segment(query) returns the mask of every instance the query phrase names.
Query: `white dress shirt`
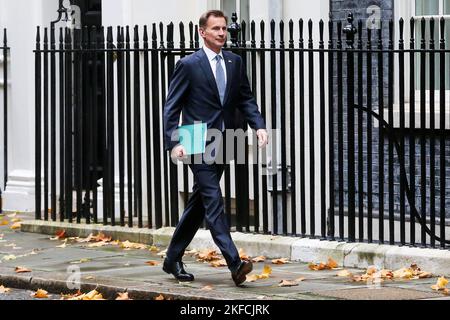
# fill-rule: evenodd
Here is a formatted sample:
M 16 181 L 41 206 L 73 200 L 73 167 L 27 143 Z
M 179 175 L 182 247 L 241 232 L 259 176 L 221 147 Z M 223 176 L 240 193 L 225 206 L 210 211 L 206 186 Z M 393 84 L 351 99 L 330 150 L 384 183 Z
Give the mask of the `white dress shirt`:
M 217 64 L 216 57 L 218 54 L 213 51 L 205 46 L 203 46 L 203 49 L 206 54 L 213 72 L 214 78 L 216 78 L 216 66 Z M 225 83 L 227 83 L 227 72 L 226 68 L 225 59 L 221 50 L 219 54 L 222 57 L 221 62 L 222 67 L 224 71 L 225 77 Z

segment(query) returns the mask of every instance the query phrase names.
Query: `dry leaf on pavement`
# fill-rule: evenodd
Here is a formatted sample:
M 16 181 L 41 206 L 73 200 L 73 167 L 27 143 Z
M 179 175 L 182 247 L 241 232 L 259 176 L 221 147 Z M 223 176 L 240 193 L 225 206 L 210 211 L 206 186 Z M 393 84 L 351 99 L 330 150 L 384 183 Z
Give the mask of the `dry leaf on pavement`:
M 250 258 L 245 252 L 243 248 L 240 248 L 239 251 L 239 255 L 241 260 L 249 261 L 250 259 Z
M 161 293 L 160 295 L 154 298 L 154 300 L 165 300 L 165 298 Z
M 126 250 L 135 249 L 147 249 L 147 247 L 146 245 L 137 243 L 133 243 L 127 240 L 127 241 L 121 243 L 120 246 L 122 248 Z
M 209 285 L 206 286 L 199 290 L 204 291 L 209 291 L 213 290 L 213 287 Z
M 7 255 L 3 257 L 3 260 L 8 261 L 17 259 L 18 258 L 14 255 Z
M 211 266 L 216 268 L 221 267 L 226 267 L 227 265 L 226 261 L 224 260 L 226 259 L 220 259 L 222 260 L 217 260 L 210 262 L 210 264 Z
M 7 288 L 2 285 L 0 287 L 0 294 L 2 294 L 7 293 L 11 291 L 11 289 Z
M 327 264 L 328 268 L 333 269 L 338 268 L 338 265 L 336 261 L 331 258 L 330 259 L 329 257 L 328 262 Z
M 436 284 L 431 286 L 432 289 L 437 291 L 446 289 L 447 283 L 448 285 L 448 280 L 444 277 L 439 277 Z
M 97 290 L 92 290 L 92 291 L 86 294 L 84 298 L 83 296 L 83 300 L 105 300 L 102 295 L 102 294 L 96 291 Z
M 56 240 L 65 239 L 66 237 L 66 231 L 64 230 L 59 230 L 61 231 L 57 231 L 57 234 L 56 232 L 55 237 L 50 238 L 50 240 L 54 241 Z
M 216 250 L 211 249 L 207 249 L 197 253 L 195 256 L 197 257 L 197 261 L 204 262 L 210 262 L 216 260 L 221 260 L 220 256 L 217 254 Z
M 151 246 L 149 249 L 149 251 L 154 252 L 159 252 L 159 249 L 155 246 Z
M 156 266 L 160 264 L 160 262 L 156 261 L 149 261 L 145 262 L 147 265 L 152 266 Z
M 338 278 L 339 277 L 350 277 L 353 275 L 347 270 L 343 270 L 337 273 Z
M 44 299 L 49 298 L 48 293 L 48 292 L 42 289 L 38 289 L 36 293 L 30 295 L 33 297 L 40 299 Z
M 128 292 L 123 292 L 125 293 L 118 293 L 118 297 L 114 300 L 134 300 L 130 298 L 129 297 Z
M 264 256 L 259 256 L 254 258 L 253 257 L 252 262 L 256 263 L 260 262 L 264 262 L 266 259 L 266 257 Z
M 285 258 L 282 258 L 278 259 L 274 259 L 270 262 L 272 262 L 272 264 L 276 264 L 277 265 L 290 263 L 289 259 Z
M 15 230 L 20 229 L 21 227 L 21 222 L 15 222 L 10 228 L 10 229 Z
M 56 247 L 58 248 L 66 248 L 67 243 L 67 239 L 65 239 L 63 243 L 60 245 Z
M 246 281 L 249 282 L 253 282 L 259 279 L 265 279 L 269 278 L 270 274 L 272 273 L 272 269 L 269 265 L 265 265 L 261 274 L 259 275 L 255 274 L 247 275 L 246 277 Z
M 297 281 L 283 280 L 277 285 L 280 287 L 288 287 L 297 286 L 299 285 Z
M 32 270 L 27 268 L 21 267 L 16 267 L 15 270 L 16 273 L 25 273 L 32 272 Z
M 5 220 L 1 220 L 3 221 L 0 221 L 0 226 L 4 226 L 9 224 L 9 221 Z

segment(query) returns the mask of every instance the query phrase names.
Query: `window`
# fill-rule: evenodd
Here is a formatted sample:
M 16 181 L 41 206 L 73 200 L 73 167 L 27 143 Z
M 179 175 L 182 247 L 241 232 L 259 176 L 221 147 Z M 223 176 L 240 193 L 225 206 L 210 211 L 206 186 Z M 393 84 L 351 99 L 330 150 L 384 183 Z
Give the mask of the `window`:
M 241 23 L 244 20 L 247 26 L 246 29 L 246 40 L 249 41 L 250 37 L 249 4 L 249 0 L 221 0 L 221 8 L 228 17 L 229 19 L 229 23 L 231 23 L 232 12 L 236 12 L 238 19 L 237 23 Z
M 435 43 L 435 48 L 439 49 L 440 43 L 440 18 L 445 17 L 445 33 L 444 37 L 446 42 L 446 49 L 450 49 L 450 0 L 415 0 L 415 6 L 413 10 L 415 22 L 415 28 L 416 48 L 420 48 L 421 45 L 422 33 L 421 21 L 424 17 L 426 21 L 426 31 L 425 36 L 427 48 L 429 48 L 430 32 L 430 22 L 431 18 L 435 19 L 434 37 Z M 436 54 L 435 59 L 435 90 L 440 88 L 440 72 L 444 72 L 440 67 L 440 59 L 439 54 Z M 416 59 L 416 90 L 420 90 L 420 54 L 417 54 Z M 429 71 L 429 55 L 427 55 L 426 78 L 426 90 L 430 90 Z M 445 72 L 446 85 L 446 90 L 450 90 L 450 73 Z M 450 68 L 450 55 L 446 53 L 446 69 Z

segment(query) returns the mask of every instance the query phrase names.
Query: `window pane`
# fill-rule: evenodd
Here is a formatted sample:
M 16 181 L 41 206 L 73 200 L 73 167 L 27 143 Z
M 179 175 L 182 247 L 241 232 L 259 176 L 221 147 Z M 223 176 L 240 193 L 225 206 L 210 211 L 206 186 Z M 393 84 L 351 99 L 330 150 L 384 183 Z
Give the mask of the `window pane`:
M 450 14 L 450 0 L 444 0 L 444 14 Z
M 228 16 L 229 20 L 230 24 L 231 22 L 232 13 L 236 12 L 236 0 L 222 0 L 222 9 L 226 16 Z
M 439 13 L 439 0 L 416 0 L 416 15 L 438 15 Z

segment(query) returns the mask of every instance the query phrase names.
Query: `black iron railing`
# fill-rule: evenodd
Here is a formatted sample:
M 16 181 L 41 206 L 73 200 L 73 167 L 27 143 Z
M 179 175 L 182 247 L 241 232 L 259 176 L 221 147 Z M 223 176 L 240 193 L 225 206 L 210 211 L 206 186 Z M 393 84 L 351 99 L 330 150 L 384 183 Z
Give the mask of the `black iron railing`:
M 406 49 L 404 34 L 405 24 L 402 18 L 398 23 L 398 39 L 394 39 L 394 22 L 382 23 L 379 30 L 365 29 L 361 20 L 355 24 L 350 14 L 347 22 L 319 22 L 317 29 L 311 21 L 289 21 L 286 28 L 285 22 L 250 23 L 250 40 L 245 39 L 246 23 L 230 28 L 230 42 L 227 49 L 241 56 L 247 68 L 252 88 L 268 127 L 277 132 L 277 147 L 255 154 L 254 160 L 229 166 L 223 175 L 225 210 L 237 231 L 290 235 L 335 240 L 447 247 L 450 193 L 448 179 L 450 173 L 448 80 L 450 51 L 445 32 L 445 19 L 421 21 L 421 39 L 415 39 L 415 20 L 410 23 L 410 47 Z M 175 48 L 175 24 L 152 24 L 150 35 L 147 27 L 70 30 L 60 29 L 58 44 L 54 29 L 44 30 L 43 48 L 39 28 L 36 52 L 36 218 L 69 221 L 155 228 L 175 226 L 187 200 L 190 185 L 187 166 L 176 166 L 163 151 L 161 118 L 169 81 L 177 60 L 199 49 L 198 27 L 188 24 L 189 40 L 186 44 L 184 24 L 180 22 L 178 33 L 179 45 Z M 248 126 L 238 113 L 235 119 L 243 129 Z M 246 160 L 255 146 L 246 142 Z M 440 39 L 433 38 L 438 26 Z M 318 43 L 313 40 L 315 31 L 319 37 Z M 40 173 L 43 167 L 43 192 Z M 48 167 L 51 172 L 50 193 Z M 439 87 L 434 81 L 439 74 Z M 426 29 L 432 37 L 426 39 Z M 420 108 L 416 108 L 416 94 Z M 421 125 L 416 125 L 417 114 Z M 382 30 L 388 30 L 386 39 Z M 50 145 L 48 116 L 50 120 Z

